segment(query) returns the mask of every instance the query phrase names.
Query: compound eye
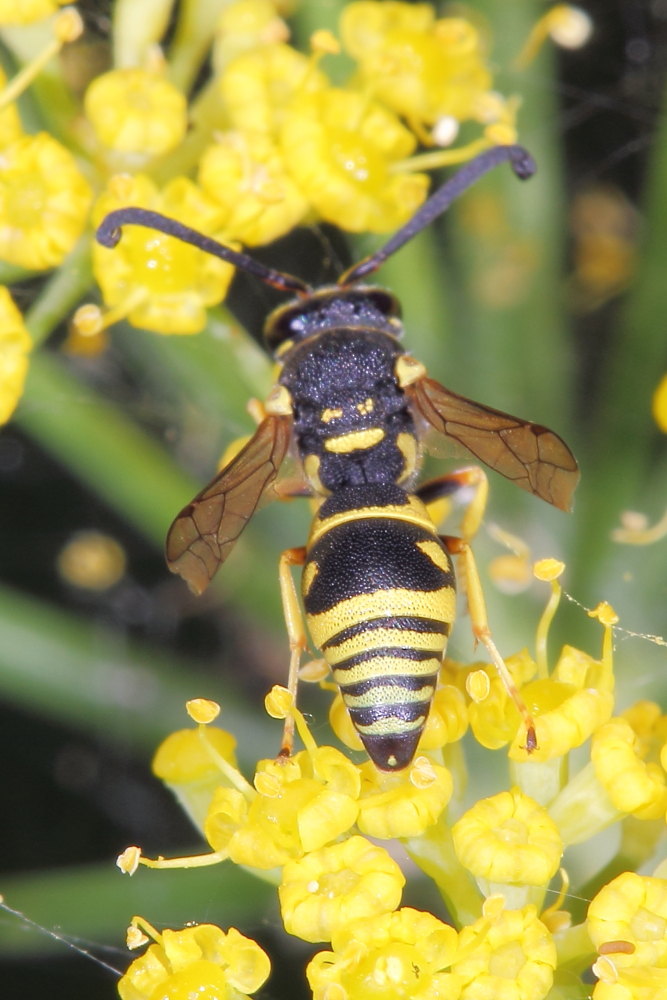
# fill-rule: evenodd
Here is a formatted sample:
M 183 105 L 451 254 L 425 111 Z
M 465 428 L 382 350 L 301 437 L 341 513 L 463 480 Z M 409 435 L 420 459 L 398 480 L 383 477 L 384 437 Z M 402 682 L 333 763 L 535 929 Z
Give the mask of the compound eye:
M 372 301 L 374 307 L 381 313 L 389 318 L 395 317 L 400 319 L 402 313 L 401 306 L 397 298 L 385 290 L 380 288 L 370 289 L 366 293 L 368 298 Z

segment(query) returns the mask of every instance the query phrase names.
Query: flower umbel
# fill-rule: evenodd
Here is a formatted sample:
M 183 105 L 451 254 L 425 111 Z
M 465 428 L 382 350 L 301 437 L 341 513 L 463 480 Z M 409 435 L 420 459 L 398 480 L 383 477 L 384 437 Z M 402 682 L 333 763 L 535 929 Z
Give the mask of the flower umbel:
M 222 6 L 217 24 L 208 11 L 205 26 L 194 12 L 177 13 L 172 50 L 158 46 L 168 22 L 167 7 L 159 3 L 131 22 L 118 0 L 112 65 L 98 75 L 76 48 L 86 26 L 74 7 L 59 10 L 63 0 L 36 0 L 0 7 L 0 25 L 12 26 L 7 36 L 21 70 L 5 84 L 0 103 L 0 262 L 31 273 L 58 267 L 76 251 L 85 264 L 92 245 L 93 271 L 105 309 L 93 301 L 79 308 L 65 346 L 72 356 L 93 357 L 108 348 L 106 329 L 121 321 L 162 334 L 192 334 L 205 328 L 209 309 L 226 297 L 233 267 L 162 236 L 132 228 L 112 254 L 92 240 L 94 226 L 112 209 L 130 204 L 167 213 L 232 246 L 267 244 L 304 222 L 328 221 L 351 232 L 386 232 L 406 221 L 425 198 L 430 180 L 424 170 L 467 159 L 484 146 L 515 141 L 513 102 L 495 92 L 485 40 L 465 17 L 435 20 L 428 5 L 351 3 L 344 9 L 339 29 L 355 65 L 344 86 L 335 86 L 323 63 L 340 59 L 341 46 L 332 31 L 315 31 L 308 54 L 290 44 L 284 9 L 266 0 L 239 0 Z M 54 91 L 41 116 L 53 131 L 34 129 L 35 115 L 23 122 L 16 100 L 30 86 Z M 82 295 L 87 269 L 76 260 L 70 283 L 82 289 L 63 293 L 62 317 Z M 205 86 L 188 93 L 213 45 L 213 72 Z M 477 137 L 466 145 L 455 145 L 459 124 L 466 120 L 476 123 Z M 76 50 L 68 66 L 81 62 L 80 72 L 67 75 L 53 61 L 64 51 Z M 451 148 L 419 153 L 418 146 L 432 146 L 431 124 Z M 22 35 L 20 25 L 31 24 L 33 33 Z M 0 415 L 6 420 L 14 408 L 8 405 Z

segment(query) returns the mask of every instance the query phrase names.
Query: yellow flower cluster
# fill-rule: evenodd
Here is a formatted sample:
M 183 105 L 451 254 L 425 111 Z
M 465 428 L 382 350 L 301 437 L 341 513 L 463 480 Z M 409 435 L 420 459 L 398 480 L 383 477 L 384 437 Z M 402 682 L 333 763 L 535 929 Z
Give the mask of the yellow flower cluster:
M 654 703 L 641 702 L 614 716 L 612 637 L 617 615 L 604 603 L 590 613 L 604 628 L 600 659 L 566 646 L 551 672 L 547 662 L 548 627 L 559 601 L 562 565 L 550 560 L 536 566 L 536 576 L 551 583 L 551 597 L 538 627 L 535 660 L 525 651 L 509 660 L 514 679 L 535 720 L 538 746 L 531 754 L 520 743 L 521 719 L 503 688 L 480 666 L 463 669 L 445 661 L 431 729 L 427 728 L 413 764 L 403 773 L 381 773 L 369 762 L 357 764 L 336 748 L 317 745 L 286 689 L 276 688 L 266 701 L 272 718 L 293 718 L 305 749 L 289 757 L 260 761 L 251 785 L 235 767 L 231 736 L 210 725 L 217 712 L 208 702 L 189 711 L 199 726 L 167 737 L 153 765 L 203 832 L 213 852 L 196 857 L 152 861 L 132 847 L 119 860 L 121 868 L 209 865 L 227 859 L 257 871 L 276 884 L 285 931 L 306 941 L 328 945 L 308 964 L 307 975 L 315 1000 L 413 997 L 482 998 L 494 996 L 542 1000 L 568 981 L 570 966 L 591 967 L 597 978 L 593 998 L 632 1000 L 661 994 L 667 961 L 667 871 L 644 877 L 629 871 L 600 886 L 584 920 L 574 923 L 566 903 L 568 851 L 616 822 L 635 865 L 649 861 L 664 827 L 667 807 L 667 718 Z M 512 772 L 512 786 L 464 807 L 465 762 L 461 741 L 469 725 L 481 748 L 505 747 Z M 398 839 L 411 859 L 434 881 L 446 902 L 450 922 L 400 903 L 406 875 L 389 842 Z M 547 906 L 551 883 L 562 864 L 563 891 Z M 348 738 L 337 696 L 333 718 L 340 737 Z M 590 748 L 584 758 L 570 754 L 585 744 Z
M 114 252 L 94 244 L 93 229 L 110 209 L 131 205 L 159 210 L 233 246 L 265 244 L 300 224 L 326 220 L 352 232 L 386 232 L 404 223 L 427 196 L 427 169 L 468 158 L 483 147 L 515 141 L 515 101 L 502 98 L 493 88 L 485 37 L 464 17 L 436 18 L 430 4 L 354 2 L 344 7 L 337 41 L 331 33 L 315 32 L 310 56 L 289 45 L 289 29 L 271 0 L 238 0 L 220 5 L 218 20 L 208 11 L 196 31 L 184 11 L 166 56 L 160 48 L 170 4 L 153 4 L 128 16 L 118 4 L 113 66 L 101 75 L 88 58 L 81 18 L 74 7 L 60 8 L 63 0 L 28 0 L 24 3 L 0 3 L 0 29 L 10 29 L 22 69 L 4 88 L 0 100 L 0 262 L 27 273 L 59 267 L 79 245 L 89 255 L 104 305 L 85 305 L 76 315 L 69 345 L 88 354 L 104 346 L 103 330 L 120 319 L 162 334 L 191 334 L 205 328 L 208 307 L 224 299 L 233 268 L 165 235 L 135 228 Z M 59 93 L 42 132 L 22 124 L 17 99 L 47 68 Z M 14 348 L 7 343 L 0 392 L 0 416 L 7 419 L 22 391 L 22 366 L 13 364 Z M 63 67 L 53 61 L 67 44 L 78 67 L 76 93 Z M 337 64 L 355 65 L 345 86 L 335 86 L 321 66 L 328 60 L 337 79 L 342 75 Z M 203 87 L 191 89 L 208 55 L 213 72 Z M 467 126 L 466 143 L 453 146 L 460 127 Z
M 270 965 L 268 957 L 258 945 L 232 928 L 226 933 L 213 924 L 193 925 L 178 931 L 167 929 L 160 934 L 143 919 L 135 917 L 128 931 L 128 947 L 136 948 L 152 938 L 154 942 L 141 957 L 134 961 L 119 982 L 118 989 L 121 1000 L 143 1000 L 147 998 L 168 997 L 172 1000 L 191 1000 L 193 996 L 203 997 L 201 982 L 207 983 L 206 997 L 230 1000 L 241 1000 L 260 988 L 269 975 Z

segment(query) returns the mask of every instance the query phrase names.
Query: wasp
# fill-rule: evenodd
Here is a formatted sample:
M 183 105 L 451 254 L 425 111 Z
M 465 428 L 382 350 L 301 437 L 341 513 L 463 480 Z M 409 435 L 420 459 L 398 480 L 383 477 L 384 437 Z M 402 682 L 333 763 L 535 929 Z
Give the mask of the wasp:
M 537 746 L 531 717 L 514 688 L 489 632 L 481 587 L 468 541 L 473 530 L 464 530 L 462 539 L 440 535 L 427 507 L 433 500 L 480 481 L 473 468 L 417 486 L 424 437 L 428 430 L 459 443 L 481 462 L 556 507 L 567 511 L 579 476 L 577 462 L 563 440 L 551 430 L 465 398 L 429 378 L 423 365 L 403 350 L 400 304 L 388 291 L 362 281 L 432 221 L 484 173 L 507 161 L 522 180 L 536 171 L 531 155 L 520 146 L 502 146 L 483 152 L 442 185 L 383 247 L 345 272 L 333 285 L 313 288 L 294 276 L 280 272 L 158 213 L 131 207 L 109 213 L 97 233 L 101 243 L 112 248 L 119 240 L 123 224 L 151 227 L 220 257 L 294 297 L 269 315 L 264 330 L 266 344 L 279 366 L 278 380 L 264 406 L 263 417 L 250 441 L 176 517 L 167 535 L 166 558 L 170 570 L 180 575 L 197 595 L 205 590 L 260 504 L 282 495 L 278 474 L 290 449 L 296 452 L 304 488 L 318 503 L 306 545 L 284 551 L 280 561 L 280 584 L 291 651 L 289 687 L 295 692 L 300 659 L 308 644 L 291 567 L 302 565 L 302 602 L 311 639 L 331 668 L 354 725 L 373 763 L 383 771 L 400 771 L 411 763 L 426 721 L 455 613 L 455 578 L 452 555 L 461 555 L 474 635 L 485 644 L 525 717 L 527 750 Z

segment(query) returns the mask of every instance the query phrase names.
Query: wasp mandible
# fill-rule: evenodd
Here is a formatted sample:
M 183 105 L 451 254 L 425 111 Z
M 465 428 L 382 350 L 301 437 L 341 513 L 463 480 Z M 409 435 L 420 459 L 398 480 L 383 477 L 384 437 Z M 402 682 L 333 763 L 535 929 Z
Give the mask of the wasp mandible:
M 579 477 L 577 462 L 563 440 L 549 429 L 466 399 L 429 378 L 424 367 L 401 348 L 400 304 L 388 291 L 361 281 L 448 208 L 451 202 L 486 172 L 507 161 L 521 180 L 535 173 L 534 160 L 523 147 L 512 145 L 486 150 L 446 181 L 383 247 L 345 272 L 334 285 L 313 288 L 295 277 L 273 269 L 159 213 L 131 207 L 109 213 L 98 230 L 98 241 L 110 248 L 118 242 L 122 225 L 133 224 L 154 228 L 234 264 L 295 298 L 269 315 L 265 325 L 265 343 L 280 366 L 278 380 L 265 405 L 264 416 L 250 441 L 176 517 L 166 539 L 166 562 L 198 595 L 207 587 L 260 503 L 280 496 L 278 474 L 293 442 L 307 491 L 319 501 L 306 545 L 285 551 L 280 561 L 280 584 L 291 649 L 289 688 L 295 693 L 300 660 L 308 643 L 290 567 L 302 564 L 302 600 L 311 639 L 330 666 L 352 720 L 369 755 L 380 770 L 399 771 L 412 762 L 428 713 L 455 613 L 455 581 L 452 554 L 461 554 L 474 634 L 485 645 L 511 691 L 511 679 L 489 632 L 482 592 L 469 543 L 470 529 L 459 539 L 439 535 L 426 504 L 476 480 L 473 469 L 417 486 L 424 433 L 429 429 L 459 443 L 484 464 L 555 506 L 567 511 Z M 536 746 L 532 720 L 515 689 L 513 695 L 523 715 L 528 750 Z

